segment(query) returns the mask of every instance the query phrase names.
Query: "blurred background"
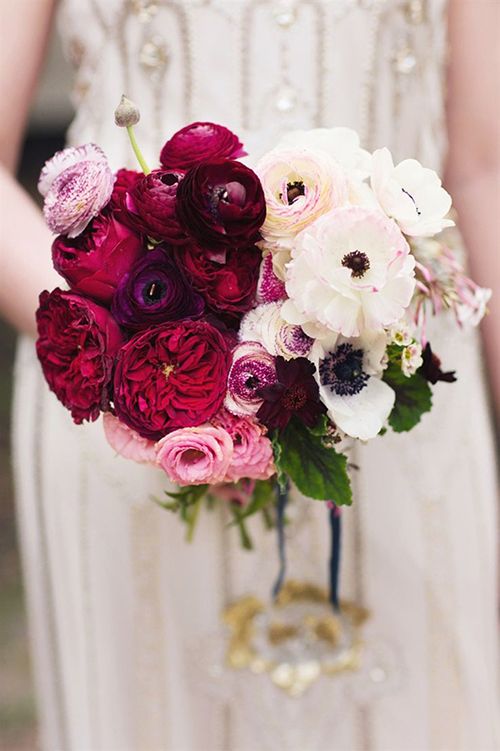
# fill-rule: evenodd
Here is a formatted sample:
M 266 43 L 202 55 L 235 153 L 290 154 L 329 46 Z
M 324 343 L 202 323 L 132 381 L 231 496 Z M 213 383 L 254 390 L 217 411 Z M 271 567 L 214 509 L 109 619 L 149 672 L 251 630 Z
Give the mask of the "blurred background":
M 37 747 L 35 706 L 31 678 L 25 607 L 20 564 L 17 547 L 15 514 L 10 466 L 10 409 L 12 389 L 12 374 L 16 342 L 15 333 L 0 320 L 0 750 L 5 751 L 33 751 Z M 45 160 L 64 145 L 64 134 L 72 116 L 70 96 L 71 86 L 71 70 L 64 59 L 56 34 L 50 43 L 45 66 L 30 116 L 19 167 L 19 179 L 38 202 L 36 187 L 39 172 Z

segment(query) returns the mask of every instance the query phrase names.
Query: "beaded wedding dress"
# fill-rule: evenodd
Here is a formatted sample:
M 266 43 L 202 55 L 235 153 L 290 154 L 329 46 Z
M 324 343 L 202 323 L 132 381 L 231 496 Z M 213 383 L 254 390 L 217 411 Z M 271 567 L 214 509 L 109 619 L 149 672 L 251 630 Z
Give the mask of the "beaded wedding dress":
M 220 616 L 226 605 L 250 593 L 266 603 L 277 567 L 275 533 L 253 524 L 255 551 L 244 552 L 222 509 L 202 513 L 193 543 L 185 543 L 181 521 L 150 500 L 168 488 L 164 474 L 115 457 L 103 438 L 101 422 L 77 428 L 44 383 L 30 341 L 22 341 L 18 359 L 14 425 L 20 528 L 28 595 L 43 747 L 51 751 L 407 751 L 491 751 L 498 746 L 495 539 L 496 535 L 494 459 L 477 332 L 459 332 L 445 318 L 432 336 L 446 369 L 458 369 L 459 381 L 436 387 L 434 409 L 410 436 L 388 434 L 356 452 L 355 505 L 343 513 L 342 596 L 370 612 L 362 627 L 361 663 L 334 675 L 319 675 L 307 664 L 310 687 L 292 697 L 267 673 L 229 668 L 223 658 L 229 636 Z M 240 135 L 251 155 L 263 153 L 286 129 L 341 125 L 358 129 L 366 148 L 388 145 L 397 158 L 412 156 L 439 171 L 445 147 L 443 116 L 443 70 L 446 47 L 446 0 L 64 0 L 58 19 L 68 55 L 76 65 L 76 117 L 68 133 L 71 144 L 95 141 L 107 152 L 113 166 L 135 166 L 125 133 L 114 126 L 113 111 L 123 91 L 139 104 L 142 118 L 136 133 L 148 161 L 153 164 L 168 134 L 196 119 L 223 123 Z M 327 580 L 328 518 L 324 505 L 297 499 L 290 509 L 289 541 L 290 577 L 324 586 Z

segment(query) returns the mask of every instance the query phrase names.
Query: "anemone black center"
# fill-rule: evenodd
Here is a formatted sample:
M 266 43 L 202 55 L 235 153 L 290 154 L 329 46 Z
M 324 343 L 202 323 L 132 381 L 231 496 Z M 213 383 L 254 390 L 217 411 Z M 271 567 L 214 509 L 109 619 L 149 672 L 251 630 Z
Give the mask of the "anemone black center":
M 320 379 L 322 384 L 329 387 L 337 394 L 343 396 L 351 396 L 360 392 L 367 384 L 369 377 L 363 370 L 363 349 L 354 349 L 352 345 L 348 343 L 343 343 L 337 347 L 336 351 L 327 355 L 320 363 L 319 369 Z
M 165 287 L 164 283 L 158 280 L 153 280 L 146 285 L 143 290 L 143 298 L 145 303 L 151 305 L 159 302 L 162 298 L 165 291 Z
M 349 268 L 351 271 L 351 276 L 355 278 L 362 278 L 366 272 L 370 267 L 370 262 L 368 256 L 362 251 L 357 250 L 347 253 L 342 259 L 342 266 Z

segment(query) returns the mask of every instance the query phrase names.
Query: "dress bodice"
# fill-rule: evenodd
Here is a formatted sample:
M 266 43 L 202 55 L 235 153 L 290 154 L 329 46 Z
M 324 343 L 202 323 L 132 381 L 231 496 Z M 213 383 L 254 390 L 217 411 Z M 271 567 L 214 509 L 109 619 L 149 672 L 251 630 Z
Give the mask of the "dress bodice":
M 244 138 L 248 149 L 255 153 L 271 146 L 285 129 L 342 125 L 357 129 L 367 149 L 387 144 L 399 158 L 414 156 L 439 169 L 444 147 L 443 108 L 443 72 L 445 60 L 445 0 L 219 0 L 64 0 L 60 12 L 60 26 L 67 54 L 76 67 L 74 94 L 77 113 L 68 137 L 72 143 L 94 140 L 104 147 L 116 167 L 130 160 L 125 141 L 114 127 L 113 111 L 123 91 L 137 102 L 143 114 L 138 134 L 152 162 L 169 133 L 193 120 L 215 120 L 232 128 Z

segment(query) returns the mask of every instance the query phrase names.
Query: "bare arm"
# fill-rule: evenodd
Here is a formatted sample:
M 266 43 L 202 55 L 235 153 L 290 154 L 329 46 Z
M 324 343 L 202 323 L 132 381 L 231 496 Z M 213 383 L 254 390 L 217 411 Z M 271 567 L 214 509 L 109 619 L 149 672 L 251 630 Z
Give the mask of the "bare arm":
M 473 277 L 479 284 L 493 289 L 493 297 L 489 304 L 490 312 L 483 322 L 483 332 L 490 379 L 497 407 L 500 414 L 500 38 L 500 0 L 451 0 L 449 25 L 450 53 L 448 100 L 447 112 L 450 146 L 446 175 L 447 186 L 452 194 L 459 216 L 459 223 L 469 250 Z
M 51 236 L 37 207 L 13 178 L 28 112 L 42 62 L 55 4 L 55 0 L 16 0 L 15 4 L 7 0 L 0 0 L 1 43 L 0 48 L 0 301 L 0 313 L 20 331 L 34 334 L 34 315 L 38 294 L 43 288 L 55 286 L 57 278 L 51 267 L 50 254 Z

